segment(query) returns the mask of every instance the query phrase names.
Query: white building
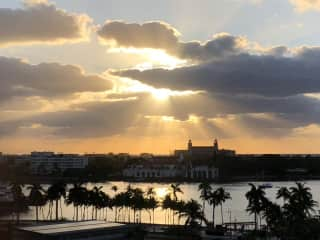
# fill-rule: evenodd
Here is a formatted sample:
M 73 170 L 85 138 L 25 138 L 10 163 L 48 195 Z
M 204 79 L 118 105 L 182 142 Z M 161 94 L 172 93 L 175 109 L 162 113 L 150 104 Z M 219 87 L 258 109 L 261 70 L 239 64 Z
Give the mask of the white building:
M 173 178 L 185 176 L 184 175 L 185 170 L 175 164 L 152 165 L 144 165 L 140 164 L 142 165 L 131 165 L 124 169 L 123 171 L 123 175 L 124 177 L 140 179 L 153 178 Z
M 211 167 L 207 165 L 201 165 L 197 166 L 193 166 L 187 171 L 186 178 L 196 180 L 214 180 L 218 178 L 219 176 L 219 169 L 214 167 Z
M 81 169 L 85 168 L 88 164 L 88 157 L 75 154 L 56 154 L 53 152 L 32 152 L 31 155 L 24 156 L 25 160 L 29 160 L 31 167 L 31 172 L 34 174 L 39 174 L 44 175 L 52 173 L 56 171 L 62 172 L 68 169 Z

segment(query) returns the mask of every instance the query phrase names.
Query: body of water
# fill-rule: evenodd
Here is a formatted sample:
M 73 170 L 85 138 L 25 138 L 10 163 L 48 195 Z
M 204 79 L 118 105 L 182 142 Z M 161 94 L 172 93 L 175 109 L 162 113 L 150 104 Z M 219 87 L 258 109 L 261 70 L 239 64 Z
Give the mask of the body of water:
M 247 182 L 240 182 L 238 183 L 214 184 L 211 185 L 214 190 L 219 187 L 223 187 L 231 194 L 232 200 L 227 200 L 223 206 L 223 212 L 224 222 L 233 221 L 253 221 L 253 216 L 249 216 L 245 210 L 248 202 L 244 195 L 250 188 Z M 90 183 L 83 185 L 90 189 L 95 186 L 103 186 L 102 190 L 112 197 L 116 193 L 110 189 L 114 185 L 118 187 L 118 192 L 125 191 L 129 183 L 134 187 L 138 187 L 146 191 L 149 187 L 153 187 L 157 195 L 157 197 L 160 201 L 170 190 L 170 183 L 139 183 L 117 182 L 108 182 L 106 183 L 98 183 L 92 184 Z M 198 190 L 198 183 L 185 183 L 180 186 L 184 193 L 182 194 L 178 194 L 178 198 L 186 201 L 192 199 L 199 201 L 202 204 L 199 196 L 200 194 Z M 266 197 L 273 201 L 277 201 L 280 205 L 283 200 L 276 200 L 276 193 L 280 187 L 290 187 L 296 184 L 293 182 L 270 182 L 273 187 L 265 189 L 266 193 Z M 320 181 L 306 181 L 306 185 L 311 188 L 314 199 L 320 203 Z M 67 219 L 72 220 L 74 216 L 74 209 L 72 205 L 67 206 L 62 199 L 62 206 L 59 212 L 62 212 L 63 217 Z M 166 223 L 166 212 L 159 207 L 155 212 L 155 223 L 163 224 Z M 22 214 L 22 219 L 35 219 L 35 211 L 32 207 L 28 213 Z M 207 219 L 211 221 L 212 217 L 212 207 L 206 204 L 205 212 Z M 142 222 L 148 223 L 150 219 L 150 214 L 146 211 L 142 211 Z M 216 207 L 216 215 L 215 220 L 218 225 L 221 221 L 221 212 L 220 207 Z M 108 221 L 114 221 L 114 210 L 108 210 L 107 215 Z M 43 213 L 39 214 L 40 218 L 47 217 L 49 208 L 48 205 L 43 209 Z M 105 218 L 105 213 L 100 212 L 98 215 L 101 219 Z M 91 219 L 91 209 L 89 208 L 86 213 Z M 262 182 L 252 182 L 257 185 L 263 184 Z M 55 209 L 53 209 L 53 219 L 54 217 Z M 73 187 L 70 184 L 68 188 Z M 43 188 L 47 188 L 46 184 Z M 27 189 L 25 194 L 28 194 Z M 315 209 L 318 211 L 318 207 Z M 176 223 L 178 221 L 176 217 Z M 133 216 L 131 218 L 133 221 Z

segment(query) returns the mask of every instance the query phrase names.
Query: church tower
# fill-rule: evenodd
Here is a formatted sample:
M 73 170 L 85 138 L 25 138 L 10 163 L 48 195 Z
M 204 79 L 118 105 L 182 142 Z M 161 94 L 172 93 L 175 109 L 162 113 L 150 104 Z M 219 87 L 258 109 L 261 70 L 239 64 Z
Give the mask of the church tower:
M 219 150 L 218 144 L 218 140 L 216 139 L 214 139 L 213 149 L 215 154 L 217 154 Z
M 193 140 L 189 139 L 188 144 L 188 150 L 191 151 L 192 149 L 192 141 Z

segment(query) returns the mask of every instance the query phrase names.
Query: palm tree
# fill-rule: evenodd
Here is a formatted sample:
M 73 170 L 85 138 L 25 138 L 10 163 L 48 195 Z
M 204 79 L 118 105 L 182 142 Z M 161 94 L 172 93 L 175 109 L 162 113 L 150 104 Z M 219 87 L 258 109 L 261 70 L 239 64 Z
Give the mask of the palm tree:
M 231 199 L 230 193 L 225 191 L 226 190 L 222 187 L 221 187 L 216 190 L 217 191 L 217 195 L 216 193 L 218 205 L 220 205 L 221 209 L 221 220 L 222 224 L 224 223 L 223 216 L 223 203 L 227 200 Z
M 172 210 L 172 224 L 174 224 L 174 218 L 176 210 L 176 206 L 178 201 L 177 193 L 179 193 L 183 194 L 183 192 L 181 188 L 180 187 L 180 183 L 174 183 L 176 184 L 171 184 L 170 187 L 173 197 L 173 200 L 171 201 L 171 205 L 170 209 Z
M 263 210 L 264 204 L 266 201 L 264 188 L 260 186 L 257 188 L 254 184 L 250 183 L 248 184 L 252 187 L 251 188 L 245 195 L 248 201 L 249 201 L 246 211 L 247 211 L 251 214 L 254 214 L 255 230 L 257 229 L 257 225 L 258 221 L 257 222 L 257 217 L 262 210 Z
M 117 204 L 114 203 L 116 203 L 115 200 L 115 196 L 113 198 L 112 205 L 115 206 L 115 213 L 114 218 L 115 216 L 115 223 L 117 220 Z M 117 193 L 118 189 L 119 188 L 115 185 L 114 184 L 111 188 L 111 189 L 114 193 L 115 194 Z
M 60 201 L 62 197 L 66 198 L 66 184 L 62 182 L 57 182 L 50 186 L 47 191 L 47 198 L 49 201 L 51 205 L 51 209 L 54 201 L 55 201 L 56 213 L 56 221 L 60 220 L 59 219 L 59 201 Z
M 78 221 L 79 213 L 79 205 L 80 207 L 83 203 L 83 199 L 88 195 L 88 192 L 86 188 L 82 186 L 82 183 L 74 183 L 73 186 L 74 187 L 70 189 L 67 197 L 66 202 L 67 205 L 72 204 L 73 204 L 74 208 L 74 215 L 76 215 L 72 218 L 74 219 L 77 221 Z
M 156 208 L 157 208 L 159 203 L 156 199 L 155 197 L 156 193 L 157 192 L 155 192 L 153 187 L 149 187 L 147 190 L 146 194 L 147 196 L 147 204 L 150 209 L 152 209 L 152 222 L 154 225 L 154 212 Z M 151 224 L 151 220 L 150 218 L 150 222 Z
M 278 199 L 283 198 L 284 204 L 288 199 L 289 201 L 290 196 L 290 192 L 287 187 L 281 187 L 277 192 L 276 198 Z
M 172 184 L 170 185 L 171 191 L 173 195 L 175 201 L 176 201 L 178 200 L 177 193 L 179 193 L 183 194 L 183 192 L 181 188 L 180 187 L 181 184 L 179 183 L 174 183 L 176 184 Z
M 211 206 L 212 204 L 212 226 L 214 229 L 215 225 L 215 210 L 216 206 L 218 206 L 220 202 L 219 203 L 218 192 L 216 190 L 214 191 L 209 192 L 208 197 L 208 201 Z
M 207 225 L 207 221 L 203 213 L 201 206 L 196 200 L 192 199 L 186 203 L 183 209 L 185 209 L 179 213 L 179 218 L 186 218 L 185 225 L 187 225 L 191 227 L 195 227 L 199 225 L 198 223 L 199 219 L 200 221 L 204 221 Z
M 212 189 L 209 182 L 203 182 L 201 183 L 200 183 L 198 187 L 198 191 L 200 191 L 200 197 L 203 202 L 203 213 L 205 216 L 205 205 L 206 201 L 208 201 L 209 194 Z
M 99 207 L 101 207 L 102 203 L 102 193 L 101 189 L 104 187 L 100 186 L 101 187 L 94 186 L 94 187 L 91 191 L 91 196 L 92 204 L 95 214 L 95 219 L 97 219 L 97 212 Z
M 36 212 L 36 220 L 38 223 L 39 217 L 38 209 L 46 204 L 46 199 L 45 190 L 40 186 L 42 185 L 35 183 L 37 184 L 33 184 L 26 189 L 29 189 L 30 191 L 29 196 L 28 198 L 30 207 L 31 206 L 35 206 Z
M 16 222 L 19 223 L 20 219 L 20 213 L 25 211 L 28 210 L 27 200 L 23 193 L 22 189 L 24 186 L 24 185 L 14 180 L 14 181 L 10 183 L 10 190 L 12 194 L 13 198 L 13 212 L 16 213 Z
M 290 196 L 289 203 L 287 206 L 289 205 L 292 210 L 297 211 L 295 212 L 301 216 L 299 217 L 304 219 L 311 216 L 311 213 L 314 212 L 314 207 L 317 206 L 317 202 L 313 200 L 313 198 L 310 187 L 304 187 L 306 186 L 302 183 L 296 183 L 296 187 L 290 187 Z
M 169 216 L 168 211 L 169 210 L 170 210 L 172 203 L 171 195 L 170 194 L 166 194 L 163 200 L 161 205 L 163 210 L 165 210 L 165 223 L 168 223 L 169 225 L 169 219 L 170 219 L 168 216 L 168 221 L 167 219 L 167 215 Z

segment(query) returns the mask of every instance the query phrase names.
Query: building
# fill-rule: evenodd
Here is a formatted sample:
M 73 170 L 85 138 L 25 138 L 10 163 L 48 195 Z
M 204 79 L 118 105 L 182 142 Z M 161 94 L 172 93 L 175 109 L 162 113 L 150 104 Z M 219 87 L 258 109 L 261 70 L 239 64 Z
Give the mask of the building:
M 83 239 L 98 240 L 102 239 L 109 240 L 122 240 L 133 239 L 132 236 L 134 236 L 135 231 L 136 227 L 133 225 L 128 225 L 116 223 L 108 223 L 104 221 L 85 221 L 81 222 L 72 222 L 55 224 L 43 225 L 38 225 L 26 227 L 22 227 L 16 228 L 11 239 L 16 240 L 44 240 L 48 239 L 53 240 L 76 240 Z
M 173 156 L 153 156 L 147 159 L 143 158 L 141 162 L 134 164 L 129 165 L 124 169 L 122 173 L 124 177 L 128 178 L 143 179 L 166 179 L 179 178 L 177 177 L 183 178 L 185 174 L 185 169 L 184 165 L 180 162 L 177 157 Z
M 192 166 L 188 169 L 186 173 L 186 177 L 187 179 L 196 180 L 217 180 L 219 176 L 219 169 L 212 166 L 204 165 L 200 165 L 196 166 Z
M 187 149 L 183 150 L 175 150 L 174 154 L 182 159 L 187 157 L 200 158 L 213 158 L 219 155 L 230 156 L 235 156 L 236 152 L 233 150 L 223 149 L 219 149 L 218 141 L 219 140 L 215 139 L 212 146 L 194 146 L 191 139 L 190 138 L 187 145 Z
M 88 164 L 88 156 L 83 156 L 76 154 L 57 154 L 53 152 L 33 152 L 29 155 L 22 156 L 23 160 L 21 161 L 29 161 L 32 174 L 44 175 L 51 174 L 57 172 L 62 172 L 68 169 L 81 169 L 85 168 Z
M 172 164 L 165 164 L 163 165 L 131 165 L 129 166 L 123 170 L 123 176 L 128 178 L 145 179 L 168 179 L 172 178 L 183 177 L 184 175 L 184 168 L 179 167 L 178 165 Z

